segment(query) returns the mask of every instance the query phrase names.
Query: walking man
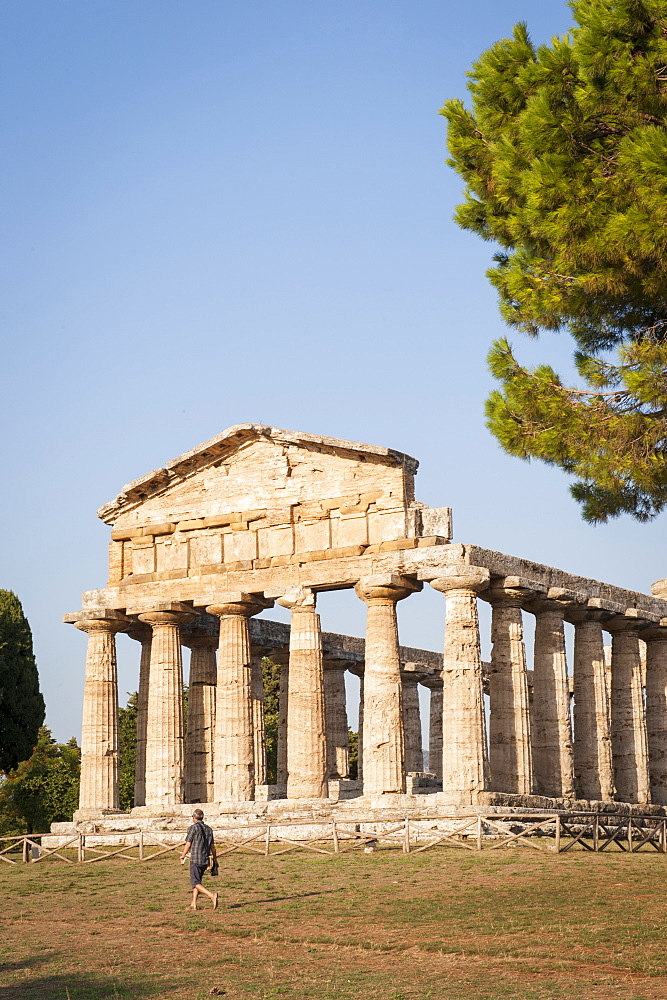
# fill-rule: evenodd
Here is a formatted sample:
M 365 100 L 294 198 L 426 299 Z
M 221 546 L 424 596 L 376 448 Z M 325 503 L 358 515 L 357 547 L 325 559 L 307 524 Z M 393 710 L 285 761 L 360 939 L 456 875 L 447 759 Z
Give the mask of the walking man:
M 190 851 L 190 875 L 192 890 L 192 900 L 190 904 L 191 909 L 196 910 L 198 894 L 202 893 L 212 900 L 214 909 L 218 908 L 218 893 L 207 890 L 202 884 L 202 878 L 208 866 L 210 855 L 215 863 L 217 858 L 213 832 L 211 828 L 203 822 L 205 813 L 200 809 L 196 809 L 192 815 L 193 823 L 189 828 L 186 835 L 186 842 L 179 861 L 183 865 Z

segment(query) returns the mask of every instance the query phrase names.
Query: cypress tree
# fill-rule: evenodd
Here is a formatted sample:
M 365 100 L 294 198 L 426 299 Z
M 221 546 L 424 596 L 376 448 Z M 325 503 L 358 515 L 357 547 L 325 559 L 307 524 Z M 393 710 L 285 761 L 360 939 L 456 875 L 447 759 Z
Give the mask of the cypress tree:
M 481 56 L 470 73 L 471 110 L 459 100 L 447 101 L 442 111 L 448 121 L 449 162 L 467 182 L 466 199 L 455 214 L 458 224 L 500 247 L 488 276 L 499 293 L 501 315 L 509 325 L 534 337 L 543 331 L 568 330 L 575 343 L 574 363 L 581 383 L 569 388 L 547 364 L 532 370 L 520 366 L 507 339 L 496 341 L 489 356 L 490 370 L 501 386 L 487 402 L 488 426 L 507 452 L 525 459 L 536 457 L 578 478 L 570 489 L 588 521 L 605 521 L 626 511 L 641 521 L 650 519 L 667 506 L 667 0 L 574 0 L 571 5 L 577 25 L 566 35 L 536 49 L 524 24 Z
M 8 772 L 30 757 L 36 744 L 39 731 L 45 716 L 45 704 L 39 688 L 39 678 L 33 651 L 31 630 L 18 598 L 12 591 L 0 590 L 0 771 Z

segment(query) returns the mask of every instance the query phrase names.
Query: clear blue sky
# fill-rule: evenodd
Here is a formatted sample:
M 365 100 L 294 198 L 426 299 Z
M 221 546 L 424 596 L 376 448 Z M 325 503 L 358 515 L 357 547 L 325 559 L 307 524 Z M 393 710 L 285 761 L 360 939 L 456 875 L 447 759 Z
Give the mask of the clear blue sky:
M 32 624 L 50 726 L 60 739 L 79 734 L 85 636 L 60 622 L 61 613 L 80 607 L 80 591 L 104 585 L 107 531 L 94 512 L 125 484 L 236 422 L 253 421 L 391 446 L 419 457 L 418 497 L 429 504 L 453 506 L 456 540 L 473 542 L 642 590 L 667 571 L 660 543 L 665 520 L 643 527 L 626 519 L 598 529 L 583 525 L 562 473 L 506 457 L 484 429 L 482 406 L 491 384 L 484 364 L 489 342 L 504 331 L 484 274 L 493 250 L 450 221 L 462 184 L 445 165 L 444 121 L 437 113 L 445 98 L 465 95 L 465 71 L 484 49 L 525 18 L 536 41 L 545 41 L 571 24 L 570 10 L 561 2 L 474 0 L 459 5 L 427 0 L 254 0 L 248 3 L 206 0 L 6 0 L 0 7 L 4 157 L 0 165 L 4 223 L 2 317 L 2 586 L 18 592 Z M 442 642 L 442 599 L 433 592 L 401 604 L 402 640 L 434 647 Z M 357 598 L 348 594 L 322 601 L 323 627 L 359 633 L 364 621 Z M 570 348 L 566 337 L 519 344 L 520 358 L 565 364 Z M 121 639 L 121 692 L 136 687 L 136 665 L 127 639 Z

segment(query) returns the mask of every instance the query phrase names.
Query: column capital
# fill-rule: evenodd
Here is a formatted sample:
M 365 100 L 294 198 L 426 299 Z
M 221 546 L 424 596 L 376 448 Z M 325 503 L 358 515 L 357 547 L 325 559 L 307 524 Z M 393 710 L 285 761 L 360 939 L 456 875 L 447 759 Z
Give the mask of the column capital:
M 376 574 L 361 579 L 355 587 L 356 595 L 367 604 L 388 602 L 395 603 L 422 589 L 422 583 L 411 578 L 395 574 Z
M 249 618 L 272 606 L 274 601 L 265 599 L 262 595 L 242 592 L 227 592 L 218 595 L 215 602 L 206 607 L 207 613 L 212 614 L 218 617 L 237 616 Z
M 289 590 L 277 598 L 277 603 L 293 612 L 305 611 L 314 612 L 316 607 L 316 594 L 311 588 L 297 587 Z
M 650 625 L 640 631 L 640 637 L 641 639 L 648 642 L 662 642 L 667 641 L 667 627 L 662 625 Z
M 465 590 L 478 592 L 488 588 L 491 574 L 487 568 L 462 563 L 445 567 L 441 574 L 436 578 L 428 581 L 433 588 L 444 593 L 457 590 Z
M 540 592 L 536 585 L 532 585 L 527 581 L 517 577 L 492 578 L 488 588 L 480 593 L 480 597 L 493 606 L 522 607 L 530 600 L 536 598 Z
M 150 641 L 152 637 L 152 631 L 149 625 L 139 621 L 134 621 L 127 630 L 129 637 L 136 641 L 142 643 Z
M 89 634 L 94 633 L 114 634 L 120 632 L 126 631 L 131 623 L 127 620 L 109 619 L 103 618 L 95 619 L 97 618 L 86 619 L 84 618 L 72 623 L 77 628 Z
M 564 609 L 563 616 L 565 620 L 572 624 L 576 625 L 586 623 L 603 623 L 613 616 L 613 613 L 602 608 L 586 605 L 573 605 Z
M 192 632 L 188 630 L 184 630 L 181 634 L 181 644 L 191 649 L 199 649 L 204 648 L 213 649 L 217 649 L 219 640 L 217 635 L 212 633 Z
M 182 611 L 152 610 L 137 615 L 140 622 L 150 625 L 153 629 L 162 627 L 175 626 L 183 626 L 187 625 L 194 619 L 194 612 L 187 613 Z
M 632 615 L 615 615 L 606 622 L 604 628 L 613 634 L 620 633 L 639 635 L 644 626 L 650 623 Z

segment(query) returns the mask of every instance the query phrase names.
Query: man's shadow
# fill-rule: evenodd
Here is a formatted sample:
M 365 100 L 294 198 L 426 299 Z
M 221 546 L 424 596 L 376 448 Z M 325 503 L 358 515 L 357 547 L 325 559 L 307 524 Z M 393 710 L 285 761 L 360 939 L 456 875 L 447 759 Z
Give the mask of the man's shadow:
M 343 887 L 331 890 L 324 890 L 320 892 L 311 892 L 281 897 L 273 897 L 264 899 L 250 900 L 230 904 L 229 909 L 240 908 L 252 905 L 267 903 L 279 902 L 337 893 L 343 891 Z

